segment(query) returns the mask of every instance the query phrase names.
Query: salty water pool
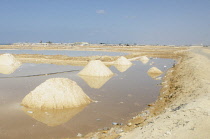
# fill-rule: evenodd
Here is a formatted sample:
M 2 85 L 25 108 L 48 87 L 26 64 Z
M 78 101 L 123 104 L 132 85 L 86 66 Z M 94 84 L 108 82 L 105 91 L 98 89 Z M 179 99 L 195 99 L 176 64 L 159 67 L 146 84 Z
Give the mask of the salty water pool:
M 80 66 L 65 66 L 49 64 L 36 64 L 30 63 L 24 64 L 18 68 L 11 74 L 0 74 L 0 114 L 1 112 L 0 119 L 1 123 L 0 128 L 0 138 L 28 138 L 33 139 L 42 138 L 46 139 L 57 138 L 73 137 L 80 133 L 84 135 L 89 132 L 96 131 L 105 127 L 111 127 L 112 122 L 125 123 L 139 112 L 143 110 L 148 104 L 155 101 L 159 94 L 160 86 L 157 85 L 160 84 L 161 80 L 155 80 L 147 74 L 148 69 L 154 66 L 164 71 L 171 67 L 174 63 L 174 61 L 170 59 L 152 59 L 146 64 L 142 64 L 141 61 L 134 61 L 132 67 L 117 67 L 113 66 L 109 67 L 115 74 L 113 77 L 107 78 L 86 78 L 78 76 L 77 73 L 84 67 Z M 68 110 L 38 111 L 34 111 L 20 106 L 21 101 L 29 92 L 49 78 L 57 78 L 55 77 L 64 78 L 68 78 L 75 81 L 91 99 L 96 100 L 98 103 L 91 103 L 85 107 Z M 21 76 L 35 75 L 39 75 L 41 74 L 46 76 L 37 76 L 23 77 Z M 70 71 L 72 70 L 76 70 L 78 71 L 59 73 L 63 71 Z M 58 74 L 47 75 L 47 73 L 58 73 Z M 153 61 L 154 65 L 150 65 Z

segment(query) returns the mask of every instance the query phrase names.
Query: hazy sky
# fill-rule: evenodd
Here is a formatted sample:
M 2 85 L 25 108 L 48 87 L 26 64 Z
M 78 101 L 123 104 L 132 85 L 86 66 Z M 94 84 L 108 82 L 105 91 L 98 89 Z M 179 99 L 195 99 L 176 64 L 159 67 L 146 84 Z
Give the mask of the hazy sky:
M 27 42 L 38 42 L 41 40 L 44 42 L 48 41 L 57 42 L 72 42 L 85 41 L 93 43 L 98 43 L 102 42 L 109 43 L 130 43 L 153 44 L 206 44 L 210 45 L 210 0 L 0 0 L 0 43 Z

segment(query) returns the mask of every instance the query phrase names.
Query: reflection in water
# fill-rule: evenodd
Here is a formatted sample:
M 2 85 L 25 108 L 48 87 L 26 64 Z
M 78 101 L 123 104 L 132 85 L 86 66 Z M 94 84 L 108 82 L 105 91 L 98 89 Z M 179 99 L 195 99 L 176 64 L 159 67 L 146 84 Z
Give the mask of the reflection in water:
M 149 58 L 145 56 L 141 56 L 143 57 L 140 57 L 140 61 L 144 64 L 148 63 L 149 62 Z
M 99 77 L 112 76 L 114 73 L 103 63 L 99 60 L 91 60 L 78 74 L 78 75 L 89 76 L 95 76 Z
M 98 89 L 102 87 L 105 83 L 113 77 L 114 76 L 109 76 L 105 77 L 107 76 L 103 77 L 89 76 L 85 76 L 79 75 L 79 77 L 80 77 L 92 88 Z
M 21 66 L 21 64 L 18 64 L 14 65 L 0 65 L 0 73 L 5 74 L 11 74 L 17 69 Z
M 147 72 L 147 73 L 151 78 L 155 78 L 161 75 L 163 73 L 157 73 Z
M 133 65 L 114 65 L 117 70 L 121 72 L 124 72 L 132 66 Z
M 148 63 L 149 61 L 149 59 L 140 59 L 140 61 L 144 64 Z
M 63 124 L 67 122 L 80 112 L 84 109 L 84 105 L 83 107 L 81 107 L 70 109 L 45 109 L 47 110 L 41 109 L 34 109 L 23 107 L 22 108 L 23 111 L 28 115 L 34 119 L 47 125 L 52 127 L 57 126 Z
M 150 77 L 155 78 L 159 76 L 163 73 L 162 71 L 155 67 L 153 67 L 149 69 L 148 72 L 147 72 Z

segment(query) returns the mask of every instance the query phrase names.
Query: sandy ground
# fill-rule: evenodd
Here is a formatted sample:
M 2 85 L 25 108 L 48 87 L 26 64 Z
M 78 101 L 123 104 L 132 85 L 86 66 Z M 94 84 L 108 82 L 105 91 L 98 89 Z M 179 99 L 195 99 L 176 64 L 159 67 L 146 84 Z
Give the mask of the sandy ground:
M 171 139 L 177 138 L 182 139 L 190 138 L 191 139 L 206 139 L 210 138 L 210 97 L 210 50 L 202 48 L 194 48 L 189 52 L 190 48 L 161 47 L 156 47 L 153 49 L 149 47 L 139 48 L 135 47 L 131 48 L 126 47 L 122 49 L 118 47 L 108 51 L 130 52 L 126 57 L 130 59 L 135 59 L 143 55 L 150 57 L 171 58 L 177 59 L 177 64 L 168 71 L 162 83 L 162 88 L 158 100 L 152 104 L 149 104 L 147 108 L 127 123 L 127 125 L 116 125 L 110 129 L 106 129 L 94 133 L 90 133 L 82 138 L 87 138 L 96 139 L 100 138 L 115 139 L 154 139 L 166 138 Z M 14 55 L 20 60 L 25 63 L 29 62 L 40 63 L 57 62 L 57 64 L 69 64 L 64 61 L 75 61 L 76 64 L 86 63 L 92 59 L 100 59 L 104 62 L 112 62 L 118 57 L 88 57 L 82 58 L 78 57 L 74 58 L 70 57 L 57 56 L 56 59 L 49 56 L 37 55 Z M 92 48 L 82 48 L 88 50 L 97 49 L 94 47 Z

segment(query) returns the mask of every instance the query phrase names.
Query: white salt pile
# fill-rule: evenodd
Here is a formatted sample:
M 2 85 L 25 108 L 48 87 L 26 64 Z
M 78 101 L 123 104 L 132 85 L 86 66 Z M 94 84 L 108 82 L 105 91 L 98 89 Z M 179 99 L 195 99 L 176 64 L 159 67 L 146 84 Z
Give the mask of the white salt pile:
M 141 56 L 140 59 L 140 61 L 144 64 L 148 63 L 149 59 L 149 58 L 145 56 Z
M 132 65 L 114 65 L 117 70 L 121 72 L 124 72 L 128 70 Z
M 99 60 L 93 60 L 91 61 L 86 65 L 84 69 L 79 72 L 78 74 L 84 76 L 112 76 L 113 74 L 114 73 Z
M 109 80 L 113 77 L 111 76 L 98 77 L 96 76 L 84 76 L 78 75 L 92 88 L 99 89 L 100 88 Z
M 155 78 L 159 76 L 163 73 L 162 71 L 155 67 L 153 67 L 149 69 L 147 73 L 149 73 L 147 74 L 153 78 Z
M 116 65 L 132 65 L 132 64 L 128 59 L 123 56 L 122 56 L 118 58 L 115 62 Z
M 148 72 L 151 73 L 157 73 L 162 74 L 162 71 L 155 67 L 153 67 L 149 69 Z
M 5 53 L 7 54 L 4 54 L 0 55 L 0 73 L 5 74 L 10 74 L 14 72 L 15 70 L 21 66 L 21 62 L 16 59 L 13 55 L 9 54 Z
M 20 67 L 20 65 L 6 66 L 8 65 L 0 65 L 0 73 L 5 74 L 12 74 L 14 71 Z
M 55 109 L 72 108 L 77 107 L 88 104 L 92 101 L 83 91 L 77 84 L 77 83 L 69 79 L 65 78 L 52 78 L 45 81 L 45 82 L 41 84 L 32 91 L 27 95 L 26 95 L 21 104 L 26 107 L 32 108 L 47 109 Z
M 16 59 L 13 55 L 7 53 L 5 54 L 0 55 L 0 65 L 11 66 L 15 66 L 13 65 L 17 66 L 15 65 L 21 65 L 21 62 Z

